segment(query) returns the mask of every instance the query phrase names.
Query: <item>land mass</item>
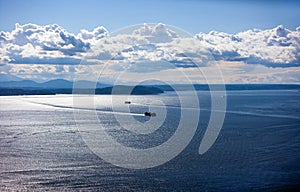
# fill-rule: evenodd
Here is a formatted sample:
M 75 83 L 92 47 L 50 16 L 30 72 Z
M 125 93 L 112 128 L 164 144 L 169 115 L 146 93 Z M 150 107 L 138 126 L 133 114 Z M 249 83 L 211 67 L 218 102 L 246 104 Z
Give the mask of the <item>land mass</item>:
M 0 96 L 27 95 L 44 95 L 67 94 L 118 94 L 122 95 L 126 94 L 131 95 L 154 95 L 163 93 L 166 91 L 179 91 L 200 90 L 204 91 L 215 90 L 223 90 L 225 85 L 226 91 L 239 90 L 300 90 L 300 84 L 232 84 L 220 85 L 216 84 L 212 85 L 204 84 L 193 84 L 193 88 L 189 85 L 183 84 L 175 84 L 171 86 L 164 84 L 142 84 L 137 86 L 125 85 L 114 85 L 104 84 L 96 82 L 84 81 L 76 81 L 76 88 L 73 88 L 74 82 L 62 79 L 57 79 L 49 81 L 40 83 L 30 80 L 6 81 L 0 81 Z
M 162 92 L 165 92 L 158 88 L 150 86 L 138 86 L 132 87 L 134 86 L 127 86 L 120 85 L 116 86 L 112 86 L 103 88 L 89 89 L 85 89 L 81 88 L 77 89 L 35 89 L 22 88 L 24 89 L 16 88 L 1 88 L 0 91 L 0 96 L 4 96 L 25 95 L 46 95 L 65 94 L 99 94 L 108 95 L 112 94 L 121 95 L 127 94 L 128 95 L 154 95 L 164 93 Z

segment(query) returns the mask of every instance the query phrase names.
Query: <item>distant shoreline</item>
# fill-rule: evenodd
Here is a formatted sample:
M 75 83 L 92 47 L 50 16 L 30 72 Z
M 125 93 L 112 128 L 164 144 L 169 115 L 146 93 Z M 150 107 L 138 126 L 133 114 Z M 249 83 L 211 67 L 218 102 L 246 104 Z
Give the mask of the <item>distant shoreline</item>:
M 75 89 L 69 88 L 39 88 L 35 87 L 7 88 L 4 87 L 0 88 L 0 96 L 6 96 L 29 95 L 45 95 L 68 94 L 85 94 L 108 95 L 114 94 L 117 95 L 157 95 L 165 92 L 166 91 L 174 91 L 174 88 L 179 91 L 190 91 L 190 85 L 177 85 L 173 85 L 172 87 L 168 85 L 143 85 L 133 86 L 119 85 L 93 89 L 89 88 L 86 89 L 82 88 Z M 300 90 L 300 84 L 225 84 L 226 90 L 227 91 L 257 90 Z M 194 89 L 198 91 L 209 91 L 211 86 L 216 90 L 223 90 L 224 85 L 219 85 L 195 84 Z
M 136 95 L 155 95 L 160 94 L 165 92 L 156 87 L 136 86 L 125 86 L 121 85 L 119 86 L 113 86 L 103 88 L 89 89 L 80 88 L 76 89 L 55 89 L 39 88 L 41 89 L 35 88 L 0 88 L 0 96 L 6 96 L 27 95 L 47 95 L 66 94 L 88 94 L 105 95 L 109 95 L 113 94 L 118 95 L 129 95 L 127 94 Z

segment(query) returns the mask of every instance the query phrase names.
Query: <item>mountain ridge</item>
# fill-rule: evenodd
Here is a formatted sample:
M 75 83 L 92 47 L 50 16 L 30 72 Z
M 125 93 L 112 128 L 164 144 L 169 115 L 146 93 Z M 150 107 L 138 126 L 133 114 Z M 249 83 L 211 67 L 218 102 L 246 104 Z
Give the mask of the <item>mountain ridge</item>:
M 22 79 L 24 80 L 16 81 L 0 81 L 0 88 L 7 88 L 32 89 L 73 89 L 74 82 L 63 79 L 55 79 L 40 83 L 36 82 L 37 81 Z M 84 88 L 88 89 L 95 88 L 102 88 L 111 86 L 112 85 L 97 82 L 97 83 L 91 81 L 79 80 L 81 81 L 76 81 L 76 88 Z

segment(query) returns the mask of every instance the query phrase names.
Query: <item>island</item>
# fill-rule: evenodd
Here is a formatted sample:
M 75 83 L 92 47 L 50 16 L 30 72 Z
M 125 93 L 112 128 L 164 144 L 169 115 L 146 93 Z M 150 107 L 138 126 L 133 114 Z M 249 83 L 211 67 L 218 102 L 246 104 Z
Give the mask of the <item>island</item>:
M 102 88 L 98 88 L 94 89 L 88 88 L 87 89 L 83 88 L 74 89 L 70 88 L 64 89 L 42 88 L 1 88 L 0 91 L 0 96 L 7 96 L 28 95 L 46 95 L 67 94 L 86 94 L 107 95 L 115 94 L 118 95 L 155 95 L 159 94 L 164 93 L 164 91 L 156 87 L 152 86 L 139 86 L 141 85 L 135 86 L 117 85 L 115 86 L 111 86 Z

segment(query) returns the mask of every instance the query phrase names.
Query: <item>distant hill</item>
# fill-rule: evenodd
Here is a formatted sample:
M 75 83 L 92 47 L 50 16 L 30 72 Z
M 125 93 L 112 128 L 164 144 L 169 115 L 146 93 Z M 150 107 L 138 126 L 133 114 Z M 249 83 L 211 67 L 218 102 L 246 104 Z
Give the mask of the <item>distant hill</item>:
M 84 80 L 79 80 L 81 81 L 76 81 L 75 85 L 77 89 L 78 88 L 84 89 L 87 88 L 102 88 L 111 86 L 112 85 L 101 83 L 96 83 L 96 84 L 95 86 L 95 82 L 88 81 Z
M 38 83 L 34 81 L 30 80 L 10 81 L 0 81 L 0 88 L 4 88 L 11 89 L 15 88 L 16 89 L 64 89 L 72 89 L 73 87 L 73 82 L 71 81 L 66 80 L 62 79 L 55 79 L 57 80 L 52 80 L 42 83 Z M 110 86 L 111 85 L 106 84 L 96 83 L 82 80 L 75 83 L 77 88 L 87 89 L 98 88 L 102 88 Z
M 23 80 L 19 81 L 8 81 L 0 82 L 0 87 L 3 88 L 42 88 L 41 84 L 31 80 Z
M 46 82 L 40 83 L 30 80 L 24 80 L 20 78 L 11 75 L 5 74 L 0 74 L 0 88 L 13 89 L 24 89 L 22 90 L 31 89 L 29 90 L 36 89 L 73 89 L 73 82 L 63 79 L 59 79 L 51 80 Z M 270 90 L 291 89 L 300 89 L 300 84 L 226 84 L 226 90 Z M 154 87 L 158 88 L 163 91 L 174 91 L 173 87 L 177 90 L 189 90 L 191 86 L 184 84 L 175 84 L 171 86 L 166 84 L 161 84 L 153 82 L 153 84 L 140 85 L 140 87 Z M 84 80 L 76 81 L 76 88 L 81 89 L 90 89 L 112 87 L 108 84 L 98 83 Z M 194 84 L 194 90 L 210 90 L 209 85 L 205 84 Z M 213 88 L 222 89 L 223 85 L 222 86 L 215 84 Z M 120 89 L 123 86 L 119 86 Z M 12 79 L 14 80 L 7 80 Z M 129 87 L 131 86 L 126 86 Z
M 150 95 L 163 93 L 164 91 L 156 87 L 152 86 L 131 86 L 117 85 L 113 87 L 108 87 L 100 89 L 96 89 L 95 92 L 95 94 L 124 94 L 141 95 Z
M 183 84 L 175 84 L 171 86 L 164 84 L 152 84 L 134 86 L 122 85 L 118 85 L 112 86 L 108 84 L 104 84 L 81 80 L 76 82 L 76 89 L 73 89 L 73 82 L 68 80 L 60 79 L 51 80 L 46 82 L 40 83 L 30 80 L 23 80 L 13 76 L 5 75 L 0 76 L 0 80 L 2 76 L 5 81 L 4 81 L 0 81 L 0 95 L 40 95 L 63 94 L 73 94 L 71 93 L 80 94 L 129 94 L 136 95 L 150 95 L 163 93 L 165 91 L 172 91 L 177 90 L 184 91 L 191 90 L 191 85 Z M 226 84 L 225 87 L 227 91 L 236 90 L 300 90 L 300 84 Z M 201 90 L 206 91 L 210 90 L 210 85 L 204 84 L 193 84 L 194 90 Z M 216 84 L 214 86 L 214 90 L 220 90 L 225 86 Z M 20 81 L 6 81 L 8 79 L 16 79 Z
M 9 81 L 0 81 L 0 95 L 42 95 L 65 94 L 73 94 L 71 93 L 80 94 L 130 94 L 134 95 L 159 94 L 164 92 L 160 89 L 152 86 L 128 86 L 122 85 L 112 86 L 108 84 L 102 84 L 84 80 L 76 81 L 75 85 L 77 89 L 73 89 L 74 82 L 62 79 L 51 80 L 46 82 L 40 83 L 31 80 Z
M 122 95 L 126 94 L 131 95 L 154 95 L 159 94 L 165 92 L 155 87 L 135 86 L 136 87 L 128 86 L 121 86 L 107 87 L 103 88 L 89 89 L 40 89 L 33 89 L 7 88 L 0 88 L 0 96 L 24 95 L 45 95 L 66 94 L 103 94 L 108 95 L 113 94 Z

